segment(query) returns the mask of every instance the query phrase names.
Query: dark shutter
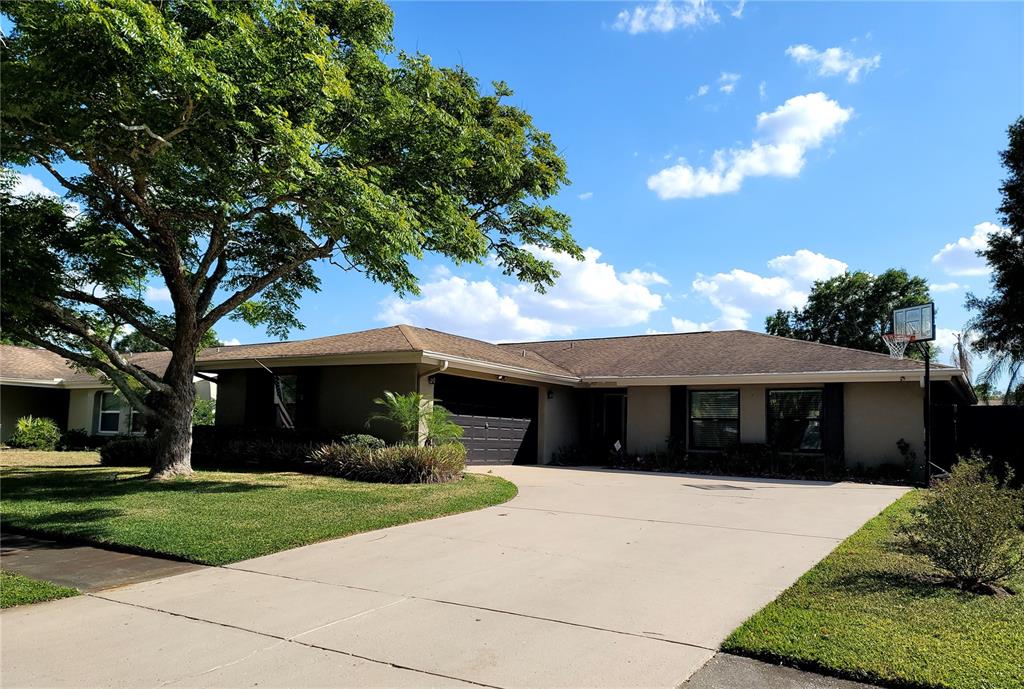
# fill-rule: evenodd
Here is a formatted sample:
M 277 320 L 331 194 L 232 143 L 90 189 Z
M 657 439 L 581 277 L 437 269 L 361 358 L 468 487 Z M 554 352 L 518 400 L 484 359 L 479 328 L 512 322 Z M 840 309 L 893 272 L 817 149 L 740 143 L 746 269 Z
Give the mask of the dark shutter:
M 687 448 L 687 443 L 688 409 L 687 386 L 672 386 L 670 390 L 670 438 L 679 448 Z
M 844 433 L 844 388 L 843 383 L 825 383 L 824 388 L 824 447 L 827 463 L 826 469 L 827 473 L 835 475 L 841 474 L 845 466 L 844 453 L 845 444 Z

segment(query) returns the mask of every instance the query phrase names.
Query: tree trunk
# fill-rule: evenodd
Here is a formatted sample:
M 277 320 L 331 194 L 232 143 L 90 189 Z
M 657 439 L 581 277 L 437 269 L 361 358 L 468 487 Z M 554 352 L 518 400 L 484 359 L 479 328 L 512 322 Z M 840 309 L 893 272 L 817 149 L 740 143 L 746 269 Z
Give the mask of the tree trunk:
M 192 438 L 192 414 L 195 402 L 195 388 L 193 380 L 195 368 L 195 346 L 186 343 L 185 347 L 177 347 L 163 377 L 164 382 L 171 386 L 172 392 L 162 398 L 157 406 L 160 416 L 155 437 L 156 453 L 150 476 L 155 479 L 161 479 L 192 474 L 191 458 Z

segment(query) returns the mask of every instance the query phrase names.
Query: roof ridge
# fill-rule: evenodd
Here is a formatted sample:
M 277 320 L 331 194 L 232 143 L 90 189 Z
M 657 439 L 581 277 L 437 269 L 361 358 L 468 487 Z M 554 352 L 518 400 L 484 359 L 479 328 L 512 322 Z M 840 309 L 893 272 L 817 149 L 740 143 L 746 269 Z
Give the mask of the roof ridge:
M 797 338 L 775 335 L 763 332 L 750 330 L 743 330 L 740 332 L 747 332 L 751 334 L 770 338 L 783 339 L 789 341 L 843 350 L 856 352 L 871 355 L 888 359 L 894 359 L 891 356 L 883 353 L 866 350 L 810 340 L 802 340 Z M 956 368 L 933 361 L 931 366 L 937 366 L 945 368 Z M 921 365 L 923 366 L 924 361 L 920 361 Z
M 598 337 L 567 338 L 544 340 L 522 341 L 500 343 L 496 346 L 520 346 L 566 342 L 582 342 L 606 340 L 627 339 L 633 339 L 653 337 L 672 337 L 701 334 L 721 333 L 728 332 L 743 332 L 742 330 L 734 329 L 728 330 L 711 330 L 693 331 L 673 333 L 640 333 L 628 335 L 621 335 Z
M 412 349 L 418 351 L 423 351 L 426 349 L 419 340 L 414 331 L 415 327 L 407 324 L 397 324 L 396 327 L 409 344 Z

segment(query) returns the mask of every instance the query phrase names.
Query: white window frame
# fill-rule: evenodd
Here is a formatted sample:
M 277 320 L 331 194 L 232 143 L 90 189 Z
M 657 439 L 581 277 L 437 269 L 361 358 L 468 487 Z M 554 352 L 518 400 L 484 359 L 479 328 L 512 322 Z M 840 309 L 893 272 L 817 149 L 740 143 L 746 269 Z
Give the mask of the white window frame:
M 116 401 L 115 393 L 111 391 L 104 391 L 100 393 L 97 401 L 98 405 L 97 428 L 96 435 L 116 435 L 120 433 L 122 408 L 119 401 L 117 409 L 104 410 L 104 397 L 107 395 L 115 396 Z M 114 415 L 117 414 L 117 425 L 116 429 L 112 431 L 103 429 L 103 419 L 104 415 Z

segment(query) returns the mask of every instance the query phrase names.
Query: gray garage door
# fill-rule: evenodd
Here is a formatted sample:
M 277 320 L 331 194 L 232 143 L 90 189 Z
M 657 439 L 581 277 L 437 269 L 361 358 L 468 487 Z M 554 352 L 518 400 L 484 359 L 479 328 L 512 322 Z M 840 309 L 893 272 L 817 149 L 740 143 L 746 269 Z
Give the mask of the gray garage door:
M 451 419 L 464 429 L 463 443 L 467 449 L 467 464 L 512 464 L 520 451 L 531 424 L 531 419 L 506 417 L 454 414 Z

